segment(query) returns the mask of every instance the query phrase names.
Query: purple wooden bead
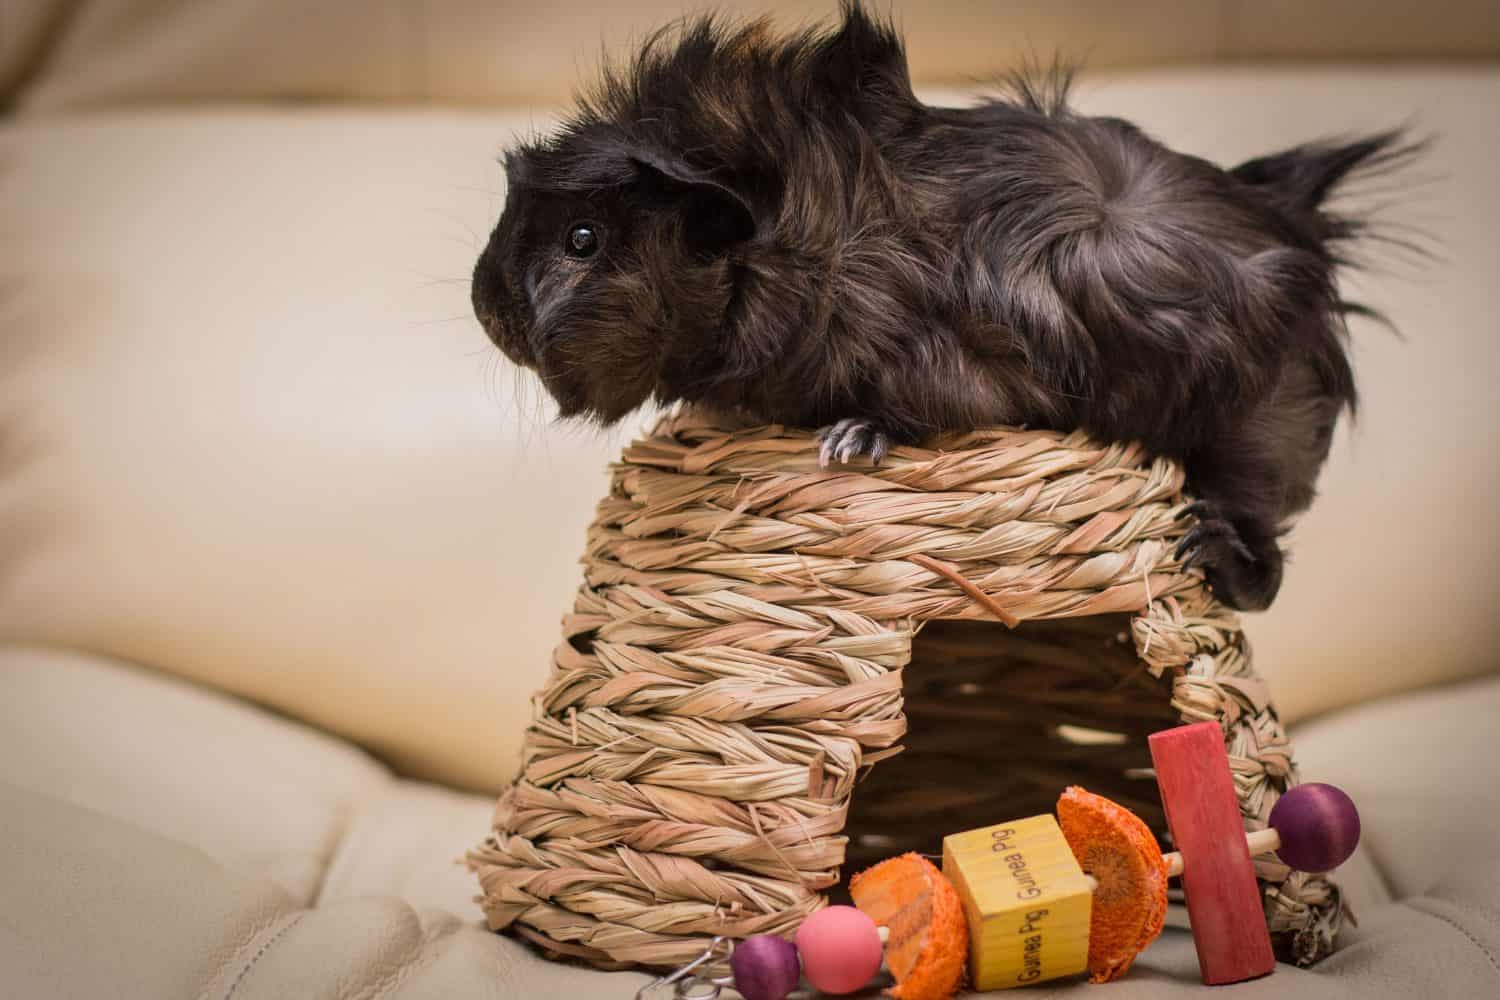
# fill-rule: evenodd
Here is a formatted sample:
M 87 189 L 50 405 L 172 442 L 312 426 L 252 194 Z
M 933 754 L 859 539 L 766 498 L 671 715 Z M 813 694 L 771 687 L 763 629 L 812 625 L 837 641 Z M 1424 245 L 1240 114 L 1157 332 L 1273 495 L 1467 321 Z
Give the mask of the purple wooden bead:
M 782 1000 L 798 986 L 801 974 L 797 948 L 790 942 L 772 935 L 757 935 L 744 940 L 735 947 L 730 959 L 735 989 L 747 1000 Z
M 1361 827 L 1358 811 L 1350 798 L 1334 785 L 1310 783 L 1293 787 L 1281 796 L 1274 806 L 1269 817 L 1269 825 L 1277 831 L 1281 841 L 1277 854 L 1281 861 L 1295 870 L 1313 873 L 1325 872 L 1336 868 L 1351 856 L 1359 842 Z

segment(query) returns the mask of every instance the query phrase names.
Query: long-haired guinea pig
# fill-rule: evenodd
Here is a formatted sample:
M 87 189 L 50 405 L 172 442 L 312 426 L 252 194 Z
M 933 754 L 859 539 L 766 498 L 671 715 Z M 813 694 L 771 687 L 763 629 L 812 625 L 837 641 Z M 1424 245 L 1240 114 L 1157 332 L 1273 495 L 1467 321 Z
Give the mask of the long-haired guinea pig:
M 892 443 L 914 442 L 933 432 L 999 424 L 1085 430 L 1104 440 L 1133 440 L 1184 463 L 1198 518 L 1179 553 L 1204 569 L 1220 598 L 1242 609 L 1266 607 L 1280 586 L 1284 522 L 1309 503 L 1339 415 L 1356 397 L 1335 273 L 1361 221 L 1326 210 L 1325 199 L 1354 170 L 1392 164 L 1410 151 L 1397 132 L 1294 147 L 1229 169 L 1166 148 L 1126 121 L 1074 114 L 1061 78 L 1014 84 L 1005 95 L 968 108 L 927 107 L 913 95 L 901 40 L 890 26 L 847 2 L 839 25 L 778 38 L 763 22 L 731 28 L 709 17 L 654 35 L 628 65 L 608 69 L 559 132 L 508 152 L 506 207 L 473 273 L 472 304 L 487 333 L 512 361 L 536 370 L 563 414 L 612 423 L 647 401 L 690 401 L 765 421 L 822 429 L 823 463 L 882 458 Z

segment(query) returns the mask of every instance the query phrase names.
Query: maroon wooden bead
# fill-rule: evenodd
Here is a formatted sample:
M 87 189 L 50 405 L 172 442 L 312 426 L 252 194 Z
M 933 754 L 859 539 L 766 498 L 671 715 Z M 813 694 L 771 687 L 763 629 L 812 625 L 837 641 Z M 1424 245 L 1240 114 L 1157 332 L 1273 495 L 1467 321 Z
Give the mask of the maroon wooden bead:
M 730 958 L 735 988 L 746 1000 L 782 1000 L 798 987 L 801 975 L 797 948 L 790 942 L 772 935 L 759 935 L 745 939 L 736 946 Z
M 1310 783 L 1293 787 L 1281 796 L 1270 813 L 1269 823 L 1277 832 L 1282 842 L 1276 853 L 1281 861 L 1295 870 L 1313 873 L 1325 872 L 1336 868 L 1351 856 L 1359 842 L 1361 827 L 1358 811 L 1349 796 L 1335 786 L 1321 783 Z

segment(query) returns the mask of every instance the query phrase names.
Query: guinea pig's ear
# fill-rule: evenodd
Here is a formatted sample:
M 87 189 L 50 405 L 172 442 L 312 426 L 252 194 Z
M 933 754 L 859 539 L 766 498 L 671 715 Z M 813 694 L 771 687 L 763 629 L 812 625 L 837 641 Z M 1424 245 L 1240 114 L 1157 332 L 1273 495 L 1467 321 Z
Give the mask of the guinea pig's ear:
M 650 152 L 635 152 L 631 157 L 637 168 L 642 187 L 653 196 L 675 205 L 681 210 L 687 240 L 697 250 L 713 255 L 725 253 L 734 245 L 751 239 L 756 233 L 756 222 L 749 204 L 736 192 L 682 162 Z

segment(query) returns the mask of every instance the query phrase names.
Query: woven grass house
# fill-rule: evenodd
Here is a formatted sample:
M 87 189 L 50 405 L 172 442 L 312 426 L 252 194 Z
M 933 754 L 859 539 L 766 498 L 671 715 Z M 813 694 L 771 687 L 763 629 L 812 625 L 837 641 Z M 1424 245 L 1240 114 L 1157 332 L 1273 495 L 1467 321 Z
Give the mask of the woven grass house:
M 1185 530 L 1182 470 L 1131 445 L 1098 445 L 1080 433 L 992 429 L 896 449 L 881 463 L 820 469 L 812 435 L 779 427 L 733 428 L 683 408 L 625 449 L 588 535 L 584 577 L 526 735 L 522 773 L 498 803 L 490 836 L 469 855 L 491 928 L 512 930 L 550 951 L 605 967 L 678 965 L 700 955 L 714 935 L 790 934 L 856 870 L 907 849 L 935 853 L 944 834 L 1052 810 L 1063 787 L 1077 783 L 1135 809 L 1167 843 L 1145 737 L 1181 722 L 1221 723 L 1247 830 L 1262 828 L 1277 797 L 1298 780 L 1292 753 L 1234 612 L 1216 602 L 1198 572 L 1183 570 L 1173 552 Z M 1269 856 L 1256 860 L 1269 928 L 1281 958 L 1308 965 L 1330 951 L 1343 915 L 1337 888 L 1323 876 L 1293 873 Z

